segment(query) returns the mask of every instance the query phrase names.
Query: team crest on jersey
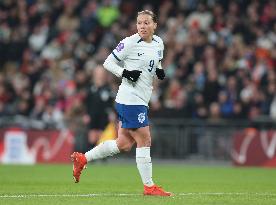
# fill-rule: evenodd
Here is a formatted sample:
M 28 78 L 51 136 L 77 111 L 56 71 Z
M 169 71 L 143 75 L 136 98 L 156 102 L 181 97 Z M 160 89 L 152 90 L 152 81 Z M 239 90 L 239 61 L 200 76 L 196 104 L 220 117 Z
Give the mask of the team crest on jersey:
M 160 57 L 161 59 L 162 55 L 162 51 L 160 50 L 158 50 L 158 57 Z
M 145 121 L 145 113 L 141 113 L 139 114 L 138 115 L 138 120 L 141 124 L 142 123 Z

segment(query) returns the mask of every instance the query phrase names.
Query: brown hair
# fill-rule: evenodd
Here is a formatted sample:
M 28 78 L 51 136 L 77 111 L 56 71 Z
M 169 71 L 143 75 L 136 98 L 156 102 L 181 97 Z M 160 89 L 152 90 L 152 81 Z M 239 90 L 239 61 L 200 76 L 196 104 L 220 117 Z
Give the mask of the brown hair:
M 144 14 L 150 15 L 151 16 L 154 23 L 157 23 L 157 17 L 152 11 L 148 10 L 144 10 L 139 12 L 138 12 L 137 16 Z

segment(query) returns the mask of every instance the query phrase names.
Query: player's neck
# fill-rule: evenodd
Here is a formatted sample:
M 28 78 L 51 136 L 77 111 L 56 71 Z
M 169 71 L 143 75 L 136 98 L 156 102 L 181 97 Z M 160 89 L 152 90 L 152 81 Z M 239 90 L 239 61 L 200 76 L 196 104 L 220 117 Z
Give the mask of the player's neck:
M 150 38 L 144 39 L 142 40 L 145 41 L 147 43 L 151 43 L 153 39 L 153 36 L 148 37 Z

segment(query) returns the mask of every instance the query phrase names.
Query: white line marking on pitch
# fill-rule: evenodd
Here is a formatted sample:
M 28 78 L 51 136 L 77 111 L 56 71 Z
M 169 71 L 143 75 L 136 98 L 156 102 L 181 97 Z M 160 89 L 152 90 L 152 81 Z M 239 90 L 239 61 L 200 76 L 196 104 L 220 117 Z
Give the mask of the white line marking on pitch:
M 116 197 L 135 196 L 142 196 L 142 194 L 121 193 L 119 193 L 115 194 L 111 193 L 94 193 L 90 194 L 29 194 L 9 195 L 0 195 L 0 198 L 27 198 L 46 197 L 100 197 L 105 196 Z M 230 193 L 224 192 L 226 193 L 215 193 L 209 192 L 211 193 L 205 192 L 207 193 L 201 192 L 198 193 L 194 192 L 192 193 L 177 193 L 173 196 L 197 196 L 201 195 L 208 196 L 267 196 L 276 197 L 276 193 Z
M 30 194 L 12 195 L 0 195 L 0 198 L 20 198 L 37 197 L 91 197 L 108 196 L 137 196 L 141 194 L 133 194 L 121 193 L 115 194 L 99 193 L 95 193 L 93 194 Z
M 196 192 L 192 193 L 178 193 L 177 195 L 185 196 L 186 195 L 206 195 L 213 196 L 211 195 L 218 196 L 222 196 L 220 195 L 224 196 L 228 195 L 233 196 L 250 196 L 254 195 L 261 196 L 276 196 L 276 193 L 234 193 L 220 192 L 222 193 L 218 192 L 219 193 L 211 192 L 205 192 L 207 193 L 201 192 Z

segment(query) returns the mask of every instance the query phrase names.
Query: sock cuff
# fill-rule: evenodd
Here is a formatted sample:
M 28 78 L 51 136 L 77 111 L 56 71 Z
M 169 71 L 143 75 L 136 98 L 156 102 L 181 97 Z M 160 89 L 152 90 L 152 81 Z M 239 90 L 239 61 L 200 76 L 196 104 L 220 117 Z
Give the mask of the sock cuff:
M 151 154 L 150 156 L 150 147 L 139 147 L 141 148 L 136 148 L 136 159 L 137 157 L 140 158 L 142 157 L 143 158 L 150 158 Z
M 116 140 L 108 140 L 104 142 L 107 143 L 111 152 L 114 154 L 116 154 L 120 152 L 120 151 L 117 145 Z

